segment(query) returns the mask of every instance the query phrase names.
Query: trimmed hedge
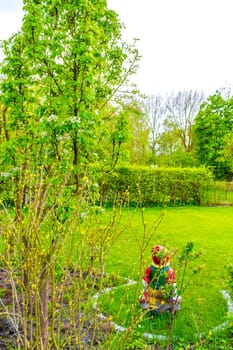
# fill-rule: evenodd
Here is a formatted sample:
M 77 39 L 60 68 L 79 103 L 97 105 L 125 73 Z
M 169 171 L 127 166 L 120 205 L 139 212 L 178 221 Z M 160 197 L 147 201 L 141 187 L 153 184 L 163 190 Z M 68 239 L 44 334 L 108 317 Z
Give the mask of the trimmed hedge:
M 206 168 L 155 168 L 145 167 L 125 166 L 123 167 L 118 167 L 114 173 L 108 174 L 105 177 L 104 181 L 100 184 L 102 203 L 107 203 L 112 204 L 118 200 L 128 201 L 132 205 L 136 205 L 140 203 L 145 206 L 156 205 L 200 205 L 205 196 L 205 192 L 212 179 L 212 175 Z

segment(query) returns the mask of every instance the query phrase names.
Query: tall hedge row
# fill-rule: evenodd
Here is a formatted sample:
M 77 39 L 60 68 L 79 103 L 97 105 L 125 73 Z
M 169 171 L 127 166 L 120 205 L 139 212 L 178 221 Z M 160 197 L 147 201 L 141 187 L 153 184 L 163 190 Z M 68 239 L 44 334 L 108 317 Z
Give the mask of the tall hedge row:
M 112 203 L 118 199 L 119 200 L 129 201 L 131 205 L 141 203 L 144 205 L 189 205 L 200 205 L 205 195 L 205 191 L 212 179 L 212 175 L 207 169 L 201 168 L 154 168 L 146 167 L 124 166 L 116 169 L 114 173 L 106 175 L 101 184 L 101 194 L 102 202 Z

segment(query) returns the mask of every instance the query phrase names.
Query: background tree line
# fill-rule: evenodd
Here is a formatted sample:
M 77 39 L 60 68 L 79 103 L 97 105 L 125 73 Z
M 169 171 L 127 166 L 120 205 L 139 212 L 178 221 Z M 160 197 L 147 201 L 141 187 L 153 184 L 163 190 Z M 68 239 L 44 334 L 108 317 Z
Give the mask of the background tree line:
M 130 163 L 137 164 L 150 164 L 158 166 L 175 167 L 181 167 L 204 166 L 209 168 L 213 173 L 216 179 L 232 180 L 232 163 L 233 155 L 232 151 L 233 135 L 232 133 L 233 123 L 232 97 L 222 91 L 218 91 L 212 96 L 206 96 L 203 91 L 191 90 L 185 90 L 164 95 L 151 95 L 143 99 L 136 100 L 139 110 L 138 117 L 131 112 L 131 127 L 134 132 L 131 132 L 131 138 L 137 141 L 138 145 L 134 142 L 128 150 Z

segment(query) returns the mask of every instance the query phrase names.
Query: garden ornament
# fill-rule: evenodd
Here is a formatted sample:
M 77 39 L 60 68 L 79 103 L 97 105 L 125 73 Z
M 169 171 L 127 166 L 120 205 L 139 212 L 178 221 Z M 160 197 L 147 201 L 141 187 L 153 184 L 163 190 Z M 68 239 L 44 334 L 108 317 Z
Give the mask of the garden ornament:
M 169 263 L 170 257 L 166 248 L 159 245 L 157 245 L 152 248 L 152 261 L 151 265 L 147 267 L 142 279 L 143 289 L 143 294 L 139 300 L 141 304 L 142 309 L 153 311 L 160 313 L 167 311 L 176 311 L 180 310 L 181 301 L 181 297 L 177 295 L 176 285 L 175 280 L 175 276 L 174 272 Z

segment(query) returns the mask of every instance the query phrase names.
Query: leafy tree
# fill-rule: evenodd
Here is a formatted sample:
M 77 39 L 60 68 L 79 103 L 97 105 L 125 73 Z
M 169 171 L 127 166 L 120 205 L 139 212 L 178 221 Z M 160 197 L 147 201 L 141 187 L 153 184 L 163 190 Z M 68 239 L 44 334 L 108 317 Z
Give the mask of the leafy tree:
M 101 153 L 100 161 L 102 168 L 107 172 L 113 170 L 116 164 L 120 162 L 128 162 L 132 164 L 145 164 L 148 159 L 148 155 L 149 147 L 148 143 L 149 133 L 148 118 L 144 111 L 140 100 L 130 96 L 122 96 L 118 106 L 108 108 L 108 113 L 105 113 L 105 124 L 109 127 L 102 134 L 99 143 L 100 145 L 104 145 L 104 147 L 99 147 L 100 155 Z
M 148 118 L 147 114 L 143 111 L 143 106 L 140 100 L 133 100 L 129 102 L 124 106 L 124 112 L 127 118 L 128 122 L 129 133 L 128 144 L 125 145 L 128 151 L 129 162 L 132 164 L 142 165 L 147 163 L 148 159 L 149 149 L 149 127 Z
M 96 156 L 96 161 L 92 163 L 98 165 L 103 171 L 103 173 L 107 173 L 113 170 L 118 162 L 125 159 L 125 153 L 123 145 L 128 142 L 129 134 L 128 122 L 126 114 L 121 106 L 115 106 L 107 105 L 102 111 L 102 119 L 105 127 L 100 130 L 95 156 Z
M 49 340 L 48 315 L 48 290 L 49 280 L 54 283 L 53 290 L 56 290 L 55 268 L 58 262 L 60 253 L 74 235 L 78 235 L 81 214 L 87 212 L 96 200 L 97 192 L 94 187 L 95 175 L 89 167 L 99 161 L 104 145 L 99 143 L 103 134 L 123 143 L 126 138 L 121 136 L 121 131 L 125 132 L 121 116 L 116 113 L 115 136 L 108 123 L 115 94 L 137 67 L 138 53 L 133 44 L 129 45 L 122 42 L 121 33 L 122 26 L 116 13 L 108 8 L 105 0 L 24 0 L 24 8 L 25 14 L 21 31 L 4 43 L 5 58 L 1 66 L 3 77 L 1 85 L 1 123 L 0 170 L 9 171 L 15 205 L 15 221 L 9 219 L 9 226 L 4 231 L 4 252 L 10 272 L 22 294 L 23 313 L 23 334 L 20 338 L 23 348 L 36 347 L 47 348 Z M 89 261 L 83 249 L 86 244 L 77 250 L 81 260 Z M 40 320 L 34 334 L 37 340 L 32 338 L 33 330 L 33 322 L 34 316 Z M 108 158 L 107 162 L 112 166 L 118 161 L 118 154 L 114 151 L 114 159 Z M 94 235 L 87 241 L 92 244 L 98 235 Z M 68 215 L 70 224 L 64 226 Z M 23 204 L 27 204 L 27 212 L 23 210 Z M 33 315 L 33 302 L 37 314 Z M 56 340 L 52 339 L 53 345 L 57 348 Z M 73 189 L 78 194 L 74 198 Z M 94 178 L 92 183 L 87 176 Z
M 176 130 L 167 130 L 163 132 L 158 140 L 158 150 L 156 159 L 156 163 L 158 166 L 177 167 L 191 167 L 196 165 L 193 157 L 191 153 L 185 151 L 178 135 L 177 134 Z
M 0 125 L 0 140 L 1 140 L 0 142 L 3 142 L 3 140 L 9 140 L 9 136 L 8 131 L 6 125 L 6 121 L 7 107 L 6 107 L 1 104 L 0 107 L 1 114 Z
M 134 46 L 123 43 L 121 39 L 121 32 L 122 26 L 115 12 L 107 9 L 105 0 L 97 1 L 34 1 L 24 0 L 25 15 L 21 32 L 10 39 L 4 46 L 6 58 L 3 64 L 2 72 L 5 76 L 2 86 L 2 100 L 4 105 L 8 110 L 8 128 L 13 137 L 14 148 L 10 145 L 14 158 L 18 147 L 14 132 L 16 128 L 18 137 L 26 139 L 27 148 L 22 149 L 22 154 L 26 155 L 30 151 L 40 151 L 43 158 L 43 152 L 48 153 L 50 161 L 65 162 L 71 166 L 77 192 L 79 187 L 79 183 L 89 164 L 94 161 L 100 135 L 105 128 L 105 124 L 102 111 L 123 83 L 127 82 L 128 76 L 134 72 L 137 66 L 138 53 Z
M 225 162 L 229 165 L 230 172 L 230 176 L 229 179 L 232 180 L 233 172 L 233 129 L 231 132 L 227 133 L 224 137 L 224 144 L 221 150 L 220 151 L 220 157 L 219 159 Z
M 230 170 L 229 163 L 221 157 L 221 153 L 226 144 L 225 137 L 231 133 L 233 125 L 233 97 L 225 100 L 218 91 L 215 95 L 209 97 L 207 101 L 202 104 L 199 112 L 195 120 L 193 131 L 195 135 L 195 152 L 200 164 L 210 167 L 213 169 L 216 178 L 228 178 L 230 175 Z

